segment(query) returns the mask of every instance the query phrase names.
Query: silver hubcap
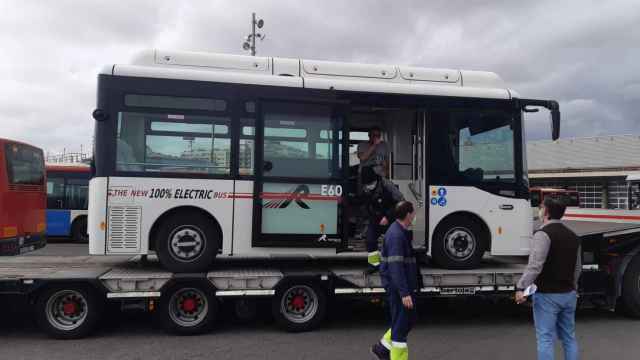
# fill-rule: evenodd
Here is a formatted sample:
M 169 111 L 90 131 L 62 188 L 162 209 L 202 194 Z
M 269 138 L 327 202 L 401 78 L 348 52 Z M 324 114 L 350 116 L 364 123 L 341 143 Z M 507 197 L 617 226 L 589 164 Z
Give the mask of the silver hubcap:
M 203 252 L 206 246 L 205 238 L 202 231 L 194 225 L 185 225 L 177 228 L 172 232 L 169 238 L 170 240 L 170 253 L 177 261 L 192 261 L 199 257 Z
M 304 285 L 298 285 L 288 289 L 282 298 L 280 308 L 281 312 L 286 319 L 294 323 L 304 323 L 309 321 L 316 315 L 318 308 L 318 298 L 315 292 L 311 287 Z
M 86 318 L 88 311 L 88 305 L 86 299 L 80 292 L 73 290 L 62 290 L 57 292 L 49 298 L 46 304 L 46 313 L 47 319 L 51 325 L 57 329 L 65 331 L 70 331 L 75 329 L 82 325 Z
M 183 327 L 192 327 L 198 325 L 205 319 L 208 312 L 208 303 L 206 295 L 201 290 L 194 288 L 184 288 L 174 293 L 171 298 L 169 304 L 169 315 L 173 322 Z
M 466 228 L 460 227 L 455 227 L 447 232 L 445 236 L 445 251 L 448 256 L 454 260 L 459 261 L 463 261 L 472 257 L 475 252 L 477 245 L 476 239 L 472 232 Z

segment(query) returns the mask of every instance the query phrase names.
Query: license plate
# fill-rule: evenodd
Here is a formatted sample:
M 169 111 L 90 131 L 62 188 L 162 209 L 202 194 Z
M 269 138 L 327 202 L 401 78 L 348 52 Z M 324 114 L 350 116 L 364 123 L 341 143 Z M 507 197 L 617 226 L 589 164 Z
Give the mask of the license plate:
M 20 255 L 21 254 L 33 251 L 35 250 L 35 246 L 31 245 L 32 246 L 21 247 L 19 253 L 20 251 Z
M 473 287 L 456 287 L 452 288 L 442 288 L 440 292 L 441 295 L 474 295 L 476 291 L 477 290 Z

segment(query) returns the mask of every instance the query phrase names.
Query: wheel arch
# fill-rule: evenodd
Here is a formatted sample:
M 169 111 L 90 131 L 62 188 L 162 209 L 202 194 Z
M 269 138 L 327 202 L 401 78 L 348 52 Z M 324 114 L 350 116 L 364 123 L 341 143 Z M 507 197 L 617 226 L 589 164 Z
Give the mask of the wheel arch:
M 183 212 L 194 211 L 202 214 L 210 220 L 220 239 L 219 244 L 218 253 L 223 248 L 224 236 L 220 223 L 211 213 L 204 209 L 196 206 L 188 205 L 178 206 L 167 210 L 155 220 L 149 231 L 148 242 L 150 250 L 156 250 L 156 237 L 162 223 L 168 218 L 178 213 Z
M 479 214 L 469 211 L 456 211 L 449 214 L 442 218 L 434 228 L 434 231 L 430 234 L 429 239 L 429 249 L 432 249 L 433 244 L 432 244 L 434 236 L 440 229 L 443 223 L 452 218 L 459 216 L 464 217 L 472 221 L 476 221 L 481 228 L 486 237 L 486 251 L 490 251 L 492 244 L 492 234 L 489 227 L 487 223 Z

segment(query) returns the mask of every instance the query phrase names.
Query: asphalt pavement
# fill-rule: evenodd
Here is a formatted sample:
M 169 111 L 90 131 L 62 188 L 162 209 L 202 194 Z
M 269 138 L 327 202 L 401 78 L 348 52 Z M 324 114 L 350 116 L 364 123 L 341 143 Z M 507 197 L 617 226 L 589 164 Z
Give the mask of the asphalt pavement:
M 340 300 L 331 304 L 329 311 L 331 316 L 321 328 L 312 332 L 296 334 L 287 333 L 277 329 L 268 314 L 268 306 L 261 307 L 259 318 L 244 324 L 232 317 L 228 308 L 223 306 L 221 318 L 214 330 L 208 334 L 190 337 L 167 335 L 156 324 L 152 314 L 131 312 L 122 313 L 115 309 L 106 310 L 98 331 L 88 339 L 65 341 L 49 339 L 38 329 L 27 311 L 17 311 L 12 307 L 0 307 L 0 359 L 58 360 L 93 359 L 183 359 L 187 360 L 206 359 L 371 359 L 368 349 L 386 330 L 386 318 L 382 305 L 362 301 Z M 442 360 L 465 359 L 480 360 L 487 359 L 535 359 L 535 337 L 529 309 L 503 302 L 495 303 L 480 299 L 450 300 L 440 299 L 419 303 L 420 320 L 409 338 L 411 359 L 435 359 Z M 639 359 L 640 321 L 626 318 L 610 312 L 594 310 L 581 310 L 577 317 L 577 331 L 582 359 Z M 68 252 L 72 255 L 86 255 L 86 245 L 54 244 L 29 256 Z M 562 358 L 558 347 L 558 359 Z

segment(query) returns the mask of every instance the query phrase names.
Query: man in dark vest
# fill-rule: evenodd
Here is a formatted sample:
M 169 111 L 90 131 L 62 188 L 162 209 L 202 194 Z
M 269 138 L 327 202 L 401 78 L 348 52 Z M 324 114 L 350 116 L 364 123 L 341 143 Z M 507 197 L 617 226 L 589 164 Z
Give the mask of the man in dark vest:
M 575 314 L 577 299 L 578 282 L 581 269 L 581 257 L 580 240 L 577 235 L 560 221 L 564 214 L 566 207 L 564 202 L 561 198 L 546 197 L 540 210 L 540 216 L 543 220 L 543 226 L 534 234 L 528 264 L 523 275 L 517 284 L 516 303 L 523 303 L 526 299 L 524 290 L 528 288 L 532 291 L 534 282 L 536 290 L 533 294 L 533 311 L 537 342 L 538 360 L 554 360 L 554 344 L 557 336 L 563 344 L 565 360 L 578 360 L 578 347 L 575 335 Z

